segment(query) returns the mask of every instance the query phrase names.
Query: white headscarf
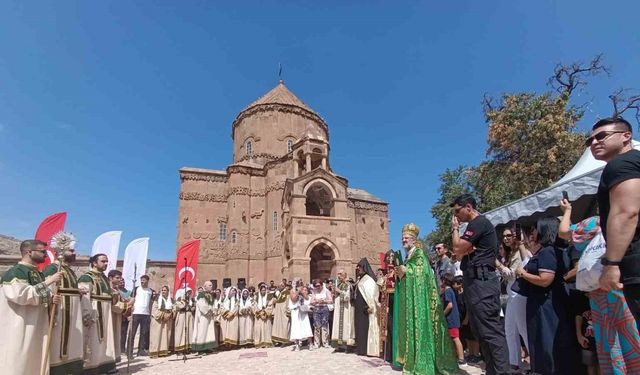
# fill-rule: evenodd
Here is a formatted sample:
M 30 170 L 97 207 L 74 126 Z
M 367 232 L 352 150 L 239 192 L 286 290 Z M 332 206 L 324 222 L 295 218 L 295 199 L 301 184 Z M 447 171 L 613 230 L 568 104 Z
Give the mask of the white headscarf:
M 248 308 L 252 306 L 252 298 L 248 289 L 244 288 L 246 289 L 243 289 L 239 298 L 240 304 L 240 309 L 244 309 Z M 243 295 L 246 290 L 249 294 L 246 300 L 247 301 L 243 300 L 242 293 Z
M 230 310 L 234 307 L 235 307 L 237 299 L 237 289 L 234 287 L 229 287 L 226 292 L 225 296 L 225 300 L 223 304 L 223 306 L 226 310 Z M 236 290 L 236 294 L 234 297 L 230 297 L 230 293 L 232 289 Z
M 183 288 L 181 288 L 176 291 L 176 293 L 175 298 L 178 299 L 185 298 L 185 289 Z M 191 288 L 187 286 L 187 291 L 192 291 L 192 289 Z
M 269 301 L 268 296 L 269 295 L 268 291 L 266 291 L 264 296 L 261 295 L 261 291 L 259 289 L 258 294 L 257 309 L 260 310 L 262 310 L 266 308 L 268 304 Z
M 164 309 L 167 310 L 171 310 L 173 307 L 173 302 L 171 296 L 170 289 L 167 298 L 163 297 L 162 293 L 160 293 L 158 301 L 158 307 L 162 307 L 164 302 Z

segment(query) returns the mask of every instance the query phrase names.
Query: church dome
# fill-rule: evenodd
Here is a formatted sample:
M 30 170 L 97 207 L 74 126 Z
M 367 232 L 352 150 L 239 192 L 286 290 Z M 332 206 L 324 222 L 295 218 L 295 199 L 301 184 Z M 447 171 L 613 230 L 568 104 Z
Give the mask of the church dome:
M 317 113 L 295 95 L 285 86 L 284 81 L 280 80 L 278 84 L 271 90 L 249 105 L 238 114 L 233 123 L 232 128 L 232 139 L 235 139 L 235 128 L 246 118 L 260 112 L 271 111 L 275 111 L 298 114 L 312 121 L 321 127 L 328 136 L 328 126 L 318 113 Z

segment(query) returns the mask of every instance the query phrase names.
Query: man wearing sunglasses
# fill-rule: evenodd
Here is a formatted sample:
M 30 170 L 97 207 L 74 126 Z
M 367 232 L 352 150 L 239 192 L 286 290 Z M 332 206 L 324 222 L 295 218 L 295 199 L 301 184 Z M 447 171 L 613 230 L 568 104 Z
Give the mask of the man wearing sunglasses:
M 48 355 L 43 355 L 44 348 L 43 341 L 47 340 L 49 321 L 49 309 L 51 303 L 60 304 L 61 297 L 52 293 L 52 286 L 62 279 L 63 274 L 58 272 L 46 277 L 38 271 L 37 266 L 45 261 L 46 253 L 46 243 L 36 240 L 29 240 L 21 242 L 20 249 L 22 258 L 20 262 L 8 270 L 1 278 L 0 295 L 0 314 L 3 330 L 3 338 L 0 342 L 0 374 L 41 374 L 43 357 L 48 363 Z
M 632 142 L 632 129 L 630 123 L 621 117 L 601 119 L 593 126 L 591 134 L 587 141 L 593 155 L 596 159 L 608 162 L 602 173 L 597 195 L 598 200 L 601 226 L 607 245 L 606 252 L 602 259 L 603 271 L 600 280 L 600 287 L 606 291 L 622 289 L 630 309 L 635 317 L 636 323 L 640 322 L 640 228 L 638 217 L 640 210 L 640 151 L 634 149 Z

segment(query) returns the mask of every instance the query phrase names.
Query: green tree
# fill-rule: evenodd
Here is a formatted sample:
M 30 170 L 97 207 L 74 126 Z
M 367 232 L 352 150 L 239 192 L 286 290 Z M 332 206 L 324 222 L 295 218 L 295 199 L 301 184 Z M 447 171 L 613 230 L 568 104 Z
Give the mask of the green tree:
M 432 246 L 441 242 L 451 246 L 451 235 L 450 233 L 451 213 L 450 203 L 459 195 L 467 193 L 474 193 L 474 184 L 476 172 L 474 167 L 459 166 L 454 169 L 448 169 L 440 175 L 440 185 L 439 190 L 440 196 L 437 202 L 431 207 L 431 213 L 436 220 L 436 228 L 421 240 L 428 246 Z
M 430 211 L 436 221 L 436 228 L 424 238 L 427 243 L 450 242 L 450 229 L 451 211 L 449 204 L 455 196 L 464 193 L 473 193 L 479 201 L 479 211 L 485 212 L 545 188 L 568 172 L 584 151 L 585 134 L 576 131 L 576 126 L 583 115 L 583 108 L 571 103 L 572 94 L 579 88 L 587 84 L 587 77 L 609 72 L 602 62 L 602 56 L 598 55 L 588 63 L 558 64 L 548 83 L 555 91 L 541 94 L 527 92 L 503 94 L 498 101 L 485 95 L 482 103 L 488 131 L 487 160 L 483 161 L 476 167 L 459 167 L 453 170 L 446 170 L 440 177 L 440 197 Z M 632 97 L 617 100 L 633 111 L 638 102 Z
M 503 95 L 500 104 L 496 106 L 485 103 L 485 115 L 488 126 L 488 160 L 482 162 L 478 169 L 478 178 L 476 182 L 475 189 L 482 202 L 482 211 L 492 209 L 545 188 L 554 182 L 569 170 L 585 150 L 584 141 L 587 135 L 575 131 L 576 125 L 582 117 L 582 110 L 569 104 L 567 95 L 520 93 Z

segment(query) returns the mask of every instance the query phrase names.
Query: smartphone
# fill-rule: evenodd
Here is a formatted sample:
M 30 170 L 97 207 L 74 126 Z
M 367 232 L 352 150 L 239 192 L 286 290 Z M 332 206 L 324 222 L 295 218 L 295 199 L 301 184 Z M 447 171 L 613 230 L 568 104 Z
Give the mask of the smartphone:
M 563 199 L 564 199 L 568 201 L 569 201 L 569 199 L 567 191 L 562 191 L 562 195 Z
M 515 227 L 514 231 L 515 233 L 515 237 L 517 240 L 521 240 L 522 238 L 522 233 L 521 226 L 519 223 L 515 223 Z

